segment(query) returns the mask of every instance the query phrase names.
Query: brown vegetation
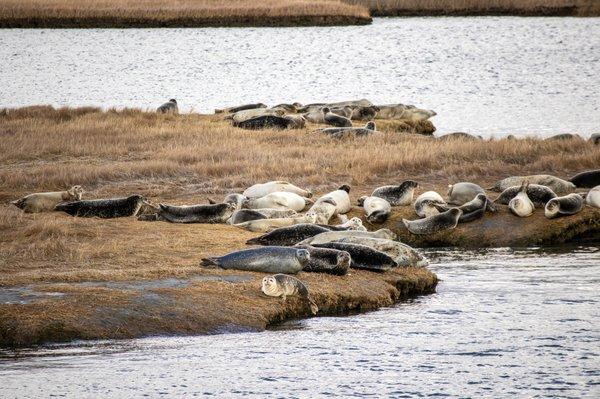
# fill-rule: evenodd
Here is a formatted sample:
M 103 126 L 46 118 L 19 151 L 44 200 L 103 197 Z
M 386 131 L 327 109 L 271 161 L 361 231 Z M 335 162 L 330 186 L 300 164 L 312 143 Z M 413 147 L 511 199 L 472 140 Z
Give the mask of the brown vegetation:
M 138 27 L 190 27 L 213 26 L 279 26 L 368 24 L 371 20 L 366 7 L 344 3 L 338 0 L 267 0 L 258 2 L 245 0 L 218 1 L 213 0 L 31 0 L 3 0 L 0 4 L 0 28 L 82 28 L 105 27 L 119 28 Z
M 343 0 L 348 3 L 365 6 L 369 8 L 373 16 L 426 16 L 449 15 L 457 16 L 488 15 L 550 16 L 600 16 L 600 2 L 593 0 Z

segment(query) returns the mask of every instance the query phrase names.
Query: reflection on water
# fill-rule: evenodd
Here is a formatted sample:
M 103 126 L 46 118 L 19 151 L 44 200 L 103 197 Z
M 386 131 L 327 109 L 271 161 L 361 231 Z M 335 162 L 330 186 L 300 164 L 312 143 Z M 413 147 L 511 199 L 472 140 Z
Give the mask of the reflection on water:
M 435 250 L 427 254 L 433 261 L 432 268 L 442 280 L 436 294 L 418 298 L 380 311 L 349 317 L 322 317 L 288 323 L 271 331 L 194 337 L 151 338 L 127 341 L 108 341 L 55 346 L 19 351 L 3 351 L 0 360 L 0 397 L 64 395 L 77 398 L 163 396 L 186 397 L 208 395 L 227 397 L 239 395 L 293 397 L 342 396 L 409 397 L 430 396 L 473 397 L 598 397 L 600 393 L 599 307 L 600 295 L 600 247 L 555 250 L 521 250 L 503 249 L 480 251 Z
M 481 18 L 378 18 L 369 26 L 301 28 L 263 28 L 28 30 L 0 30 L 0 106 L 17 106 L 37 104 L 124 106 L 154 108 L 170 98 L 176 97 L 183 110 L 212 112 L 214 108 L 258 101 L 273 105 L 282 102 L 336 101 L 366 97 L 376 103 L 402 102 L 433 109 L 439 114 L 432 119 L 439 132 L 463 131 L 485 135 L 576 133 L 588 135 L 599 130 L 600 40 L 594 40 L 600 31 L 600 18 L 546 18 L 485 17 Z

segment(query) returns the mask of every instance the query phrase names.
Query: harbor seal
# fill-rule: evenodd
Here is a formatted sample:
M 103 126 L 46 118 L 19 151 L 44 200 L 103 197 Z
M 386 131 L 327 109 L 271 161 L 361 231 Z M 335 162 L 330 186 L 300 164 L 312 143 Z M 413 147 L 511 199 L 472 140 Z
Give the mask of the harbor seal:
M 308 302 L 310 308 L 313 315 L 316 315 L 318 311 L 318 307 L 311 297 L 305 284 L 296 278 L 285 274 L 278 274 L 268 277 L 264 277 L 262 281 L 262 291 L 265 295 L 273 297 L 282 297 L 283 301 L 285 301 L 287 296 L 299 296 Z
M 291 226 L 296 224 L 315 223 L 315 219 L 316 219 L 314 215 L 303 215 L 303 216 L 284 218 L 263 219 L 253 220 L 234 225 L 234 226 L 245 229 L 249 231 L 256 232 L 267 232 L 280 227 Z
M 526 189 L 526 193 L 528 197 L 533 203 L 536 206 L 545 207 L 546 203 L 552 199 L 558 196 L 548 187 L 536 184 L 529 184 Z M 494 201 L 494 203 L 508 205 L 509 201 L 516 196 L 519 191 L 521 187 L 519 186 L 515 186 L 505 189 Z
M 397 262 L 401 266 L 424 267 L 429 264 L 428 260 L 417 250 L 407 245 L 394 240 L 366 237 L 345 237 L 335 242 L 357 244 L 364 245 L 385 253 Z
M 280 109 L 276 109 L 274 110 L 266 108 L 257 108 L 253 109 L 250 109 L 239 111 L 233 114 L 226 118 L 231 120 L 236 123 L 241 123 L 250 119 L 255 118 L 261 116 L 271 115 L 276 116 L 281 116 L 285 115 L 285 111 Z
M 232 126 L 240 128 L 250 130 L 275 129 L 297 129 L 302 127 L 298 125 L 298 120 L 287 116 L 269 115 L 263 115 L 255 117 L 239 122 L 233 121 Z
M 263 108 L 267 108 L 267 105 L 266 105 L 262 103 L 254 103 L 252 104 L 248 104 L 232 107 L 220 109 L 215 109 L 215 114 L 218 113 L 235 113 L 241 111 L 250 109 Z
M 290 183 L 286 181 L 268 181 L 270 182 L 255 184 L 249 187 L 241 194 L 249 199 L 253 199 L 263 197 L 269 194 L 276 192 L 289 192 L 294 193 L 302 197 L 308 198 L 312 198 L 312 192 L 308 189 L 303 189 Z
M 223 203 L 227 203 L 234 204 L 236 209 L 237 210 L 241 209 L 243 202 L 243 201 L 247 199 L 244 195 L 235 193 L 231 193 L 233 194 L 229 194 L 224 198 Z
M 330 111 L 335 114 L 350 119 L 352 115 L 353 109 L 349 106 L 344 106 L 346 107 L 336 108 L 332 108 Z
M 333 138 L 340 139 L 354 137 L 362 137 L 367 136 L 373 134 L 381 134 L 376 130 L 375 122 L 369 121 L 364 127 L 360 128 L 355 127 L 327 128 L 317 130 Z
M 553 198 L 546 204 L 545 209 L 545 216 L 548 218 L 556 218 L 562 216 L 574 215 L 582 210 L 584 206 L 584 200 L 582 196 L 578 194 L 573 193 L 565 196 Z
M 324 115 L 323 118 L 324 122 L 329 125 L 339 127 L 352 127 L 352 123 L 351 120 L 343 116 L 337 115 L 331 112 L 330 108 L 324 107 L 322 111 Z
M 55 210 L 56 205 L 62 202 L 76 201 L 81 200 L 83 192 L 82 186 L 76 185 L 65 191 L 53 192 L 32 193 L 10 203 L 26 213 L 35 213 Z
M 398 237 L 391 230 L 383 228 L 373 232 L 367 231 L 360 231 L 352 230 L 323 232 L 300 242 L 301 245 L 313 245 L 336 241 L 346 237 L 351 237 L 355 236 L 391 239 L 393 240 Z
M 225 255 L 218 257 L 209 257 L 201 259 L 201 265 L 208 267 L 218 267 L 224 269 L 230 269 L 270 273 L 282 273 L 295 274 L 299 272 L 310 259 L 310 255 L 307 250 L 288 247 L 272 246 L 261 247 L 231 252 Z
M 295 247 L 308 250 L 310 254 L 310 261 L 304 266 L 303 271 L 310 272 L 324 273 L 341 276 L 342 275 L 346 275 L 351 264 L 351 255 L 347 252 L 333 249 L 313 247 L 314 246 L 297 246 Z
M 509 201 L 508 206 L 511 212 L 516 215 L 520 217 L 527 217 L 533 214 L 535 207 L 533 203 L 527 195 L 527 189 L 529 185 L 528 181 L 524 181 L 519 190 L 516 196 Z
M 280 227 L 258 237 L 253 238 L 246 241 L 246 244 L 251 245 L 265 245 L 288 246 L 294 245 L 306 239 L 314 236 L 318 234 L 331 231 L 325 226 L 321 226 L 313 224 L 297 224 L 286 227 Z
M 362 196 L 358 202 L 359 206 L 363 205 L 362 206 L 365 212 L 367 219 L 371 223 L 384 223 L 388 219 L 391 212 L 391 205 L 386 199 L 374 196 Z
M 588 192 L 587 196 L 586 197 L 586 202 L 588 205 L 593 207 L 600 208 L 600 185 L 598 185 Z
M 236 208 L 234 204 L 228 203 L 223 203 L 219 204 L 198 205 L 184 206 L 174 206 L 166 204 L 160 204 L 157 213 L 161 218 L 172 223 L 225 223 L 232 215 Z
M 236 210 L 228 220 L 227 223 L 230 224 L 238 224 L 253 220 L 265 219 L 286 218 L 295 216 L 298 214 L 292 210 L 283 210 L 264 208 L 266 209 L 244 209 Z
M 348 185 L 341 185 L 338 189 L 328 193 L 320 197 L 315 203 L 320 201 L 324 201 L 329 198 L 335 202 L 336 206 L 336 214 L 345 214 L 349 212 L 351 208 L 351 204 L 349 194 L 351 187 Z
M 307 212 L 306 215 L 314 215 L 317 224 L 328 224 L 331 217 L 337 213 L 337 203 L 330 197 L 321 197 L 312 205 Z
M 589 139 L 590 142 L 595 145 L 600 145 L 600 133 L 595 133 L 591 135 Z
M 522 185 L 525 180 L 532 184 L 542 185 L 550 188 L 556 193 L 567 193 L 573 191 L 576 187 L 573 183 L 554 176 L 542 174 L 543 175 L 515 176 L 506 178 L 497 182 L 490 190 L 494 191 L 501 192 L 511 187 Z
M 591 170 L 580 173 L 570 178 L 569 181 L 579 188 L 592 188 L 600 185 L 600 169 L 595 170 Z
M 384 272 L 392 268 L 398 267 L 398 263 L 392 258 L 386 254 L 364 245 L 338 242 L 329 242 L 312 245 L 319 248 L 328 248 L 347 252 L 350 254 L 351 260 L 350 267 L 356 269 L 361 269 L 379 272 Z
M 302 108 L 302 104 L 298 102 L 295 102 L 291 104 L 287 103 L 278 104 L 270 108 L 273 109 L 281 109 L 287 112 L 296 113 L 298 112 L 299 108 Z
M 447 205 L 443 198 L 440 194 L 434 191 L 427 191 L 418 196 L 415 201 L 413 206 L 417 215 L 422 218 L 432 216 L 438 214 L 439 212 L 435 205 Z
M 395 104 L 387 104 L 385 105 L 378 105 L 379 110 L 376 116 L 376 119 L 399 119 L 415 121 L 419 121 L 426 120 L 438 114 L 432 110 L 420 109 L 413 105 Z
M 436 137 L 439 141 L 454 140 L 464 140 L 481 141 L 483 140 L 482 136 L 474 136 L 474 135 L 462 132 L 453 132 L 455 133 L 450 133 L 440 136 Z
M 544 141 L 561 141 L 577 139 L 582 139 L 580 138 L 582 137 L 577 134 L 565 133 L 564 134 L 560 134 L 554 135 L 544 139 Z
M 448 198 L 448 203 L 454 205 L 462 205 L 472 200 L 479 194 L 485 194 L 485 190 L 477 184 L 468 182 L 461 182 L 453 185 L 449 185 L 447 194 Z
M 353 120 L 366 121 L 370 121 L 374 119 L 379 111 L 379 108 L 376 106 L 358 106 L 353 109 L 350 119 Z
M 353 217 L 349 219 L 343 215 L 338 215 L 338 217 L 342 222 L 341 224 L 334 226 L 327 226 L 332 230 L 349 230 L 364 231 L 368 230 L 364 227 L 361 219 L 357 217 Z
M 418 187 L 418 182 L 411 180 L 407 180 L 396 186 L 390 185 L 377 188 L 372 192 L 371 196 L 382 198 L 388 201 L 391 206 L 401 206 L 410 205 L 412 202 L 415 188 Z
M 160 113 L 172 113 L 177 114 L 178 112 L 178 105 L 176 99 L 170 99 L 168 102 L 163 104 L 157 108 L 157 112 Z
M 476 220 L 484 216 L 485 211 L 487 206 L 488 199 L 485 194 L 477 194 L 477 196 L 472 200 L 458 207 L 462 212 L 462 214 L 459 219 L 457 223 L 464 223 Z M 434 205 L 438 210 L 440 212 L 446 212 L 453 207 L 446 205 Z
M 412 234 L 423 235 L 427 235 L 450 229 L 454 229 L 457 225 L 459 220 L 462 215 L 462 211 L 458 208 L 452 208 L 447 211 L 427 218 L 410 221 L 406 219 L 402 219 L 403 223 Z
M 311 109 L 307 112 L 302 114 L 305 120 L 312 123 L 316 123 L 321 124 L 325 123 L 324 118 L 325 114 L 321 108 L 314 108 L 316 109 Z
M 92 200 L 83 200 L 59 204 L 53 209 L 64 212 L 73 216 L 82 217 L 89 217 L 112 218 L 125 217 L 137 215 L 142 205 L 150 202 L 144 197 L 138 194 L 123 198 L 100 199 Z
M 242 208 L 247 209 L 269 208 L 276 209 L 291 209 L 297 212 L 302 211 L 309 203 L 313 203 L 310 200 L 292 192 L 281 192 L 273 192 L 262 197 L 244 200 L 242 204 Z

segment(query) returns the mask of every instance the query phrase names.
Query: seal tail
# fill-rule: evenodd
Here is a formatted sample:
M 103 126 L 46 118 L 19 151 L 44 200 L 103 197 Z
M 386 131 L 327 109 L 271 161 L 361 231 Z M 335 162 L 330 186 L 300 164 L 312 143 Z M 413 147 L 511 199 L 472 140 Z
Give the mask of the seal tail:
M 202 258 L 200 264 L 202 266 L 210 268 L 220 268 L 220 266 L 219 259 L 216 257 L 209 257 L 207 258 Z
M 408 230 L 409 226 L 409 220 L 403 218 L 402 221 L 402 222 Z
M 21 199 L 13 201 L 12 201 L 9 203 L 15 206 L 20 209 L 22 209 L 24 208 L 25 200 L 26 199 L 22 198 Z
M 308 299 L 311 311 L 313 315 L 316 315 L 318 313 L 319 309 L 318 307 L 312 298 L 309 297 Z
M 249 245 L 261 245 L 263 244 L 262 240 L 262 236 L 260 236 L 258 237 L 252 238 L 246 241 L 246 244 Z

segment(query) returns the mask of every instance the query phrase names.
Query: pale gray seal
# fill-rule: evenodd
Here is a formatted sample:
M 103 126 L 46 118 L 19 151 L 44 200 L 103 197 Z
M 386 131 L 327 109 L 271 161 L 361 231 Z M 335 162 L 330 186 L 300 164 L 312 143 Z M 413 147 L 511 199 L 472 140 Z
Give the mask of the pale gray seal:
M 351 261 L 350 267 L 356 269 L 362 269 L 372 271 L 383 272 L 395 267 L 398 267 L 398 263 L 393 258 L 382 252 L 364 245 L 338 242 L 329 242 L 325 243 L 312 245 L 316 247 L 334 249 L 350 253 Z
M 301 215 L 294 217 L 280 218 L 264 219 L 252 220 L 233 225 L 253 232 L 267 232 L 282 227 L 291 226 L 296 224 L 315 223 L 316 219 L 315 215 Z
M 582 139 L 580 138 L 582 137 L 577 134 L 564 133 L 566 134 L 559 134 L 551 136 L 545 139 L 545 141 L 553 141 L 557 140 L 560 141 L 565 140 Z
M 168 102 L 163 104 L 157 108 L 157 112 L 160 113 L 178 113 L 178 107 L 176 99 L 170 99 Z
M 514 214 L 520 217 L 527 217 L 533 214 L 535 207 L 533 203 L 527 195 L 527 189 L 529 185 L 528 181 L 524 181 L 519 191 L 516 196 L 511 199 L 508 204 L 510 211 Z
M 330 111 L 335 114 L 341 116 L 345 117 L 349 119 L 351 118 L 353 110 L 352 107 L 348 106 L 344 106 L 346 107 L 336 108 L 332 108 Z
M 556 193 L 567 193 L 573 191 L 575 188 L 575 184 L 557 177 L 545 174 L 540 175 L 518 176 L 509 177 L 496 182 L 495 184 L 490 190 L 501 192 L 510 187 L 519 186 L 525 181 L 527 181 L 531 184 L 536 184 L 548 187 Z
M 448 203 L 454 205 L 462 205 L 474 199 L 479 193 L 485 194 L 485 190 L 477 184 L 468 182 L 462 182 L 452 185 L 448 185 L 448 190 L 447 194 L 448 198 Z
M 360 231 L 352 230 L 323 232 L 300 242 L 301 245 L 312 245 L 340 240 L 342 238 L 353 236 L 393 239 L 392 240 L 397 238 L 396 234 L 390 230 L 384 228 L 373 232 L 367 231 Z
M 331 217 L 337 213 L 337 203 L 330 197 L 320 197 L 309 209 L 306 214 L 309 215 L 314 215 L 317 224 L 328 224 Z
M 358 205 L 363 207 L 368 221 L 371 223 L 384 223 L 388 218 L 391 212 L 391 205 L 386 199 L 375 196 L 363 196 L 358 200 Z
M 302 270 L 303 266 L 310 260 L 310 255 L 307 250 L 288 247 L 274 246 L 261 247 L 237 251 L 218 257 L 213 257 L 203 258 L 201 262 L 201 266 L 215 266 L 224 269 L 231 269 L 271 273 L 285 273 L 294 274 Z
M 545 216 L 548 218 L 554 218 L 562 216 L 572 215 L 578 213 L 583 209 L 584 205 L 584 200 L 582 196 L 578 194 L 573 193 L 565 196 L 553 198 L 546 204 L 545 209 Z
M 375 122 L 369 121 L 364 127 L 360 128 L 354 127 L 328 128 L 320 129 L 319 131 L 326 134 L 330 137 L 339 139 L 353 137 L 362 137 L 377 133 L 377 134 L 381 134 L 376 129 Z
M 244 190 L 243 195 L 249 199 L 253 199 L 263 197 L 269 194 L 276 192 L 291 192 L 303 197 L 308 198 L 312 197 L 312 192 L 308 189 L 303 189 L 290 183 L 286 181 L 270 181 L 268 182 L 255 184 L 251 186 Z
M 379 110 L 376 116 L 377 119 L 399 119 L 417 121 L 426 120 L 438 114 L 435 111 L 417 108 L 413 105 L 395 104 L 388 104 L 384 105 L 378 105 Z
M 374 119 L 380 109 L 376 106 L 360 106 L 354 108 L 351 117 L 352 120 L 366 121 L 370 121 Z
M 247 240 L 245 244 L 252 245 L 265 245 L 288 246 L 294 245 L 306 239 L 314 236 L 318 234 L 330 231 L 326 226 L 320 226 L 313 224 L 297 224 L 295 225 L 286 227 L 282 227 L 275 229 L 270 232 L 254 238 Z
M 144 203 L 148 203 L 148 199 L 138 194 L 123 198 L 87 200 L 83 200 L 59 204 L 54 209 L 57 211 L 62 211 L 73 216 L 84 217 L 116 218 L 121 217 L 126 217 L 136 215 Z
M 157 213 L 161 218 L 172 223 L 224 223 L 231 217 L 236 208 L 234 204 L 228 203 L 223 203 L 219 204 L 198 205 L 186 206 L 175 206 L 164 204 L 160 204 Z
M 467 133 L 461 132 L 455 132 L 453 133 L 449 133 L 442 136 L 437 137 L 437 139 L 441 141 L 450 140 L 456 140 L 461 139 L 466 140 L 481 141 L 483 140 L 482 136 L 475 136 Z
M 591 170 L 580 173 L 570 178 L 569 181 L 579 188 L 592 188 L 600 185 L 600 169 L 595 170 Z
M 253 220 L 266 219 L 286 218 L 295 216 L 298 214 L 292 210 L 283 210 L 264 208 L 266 209 L 241 209 L 235 211 L 227 222 L 230 224 L 238 224 Z
M 242 208 L 249 209 L 267 208 L 278 209 L 291 209 L 300 212 L 310 203 L 313 203 L 309 199 L 294 193 L 288 192 L 274 192 L 259 198 L 250 199 L 243 201 Z
M 458 223 L 459 218 L 462 216 L 462 211 L 457 208 L 452 208 L 447 211 L 427 218 L 410 221 L 406 219 L 402 219 L 403 223 L 409 231 L 413 234 L 423 235 L 428 234 L 433 234 L 441 231 L 455 228 Z
M 351 255 L 347 252 L 334 249 L 323 248 L 319 248 L 311 246 L 298 246 L 296 247 L 308 250 L 310 254 L 310 261 L 304 266 L 303 271 L 310 272 L 325 273 L 335 275 L 346 275 L 351 264 Z
M 371 196 L 382 198 L 388 201 L 391 206 L 399 206 L 410 205 L 412 202 L 415 188 L 418 187 L 418 182 L 411 180 L 407 180 L 396 186 L 390 185 L 377 188 L 372 192 Z
M 364 245 L 385 253 L 397 262 L 401 266 L 423 267 L 428 265 L 428 260 L 417 250 L 407 245 L 394 240 L 366 237 L 345 237 L 335 242 L 346 243 L 350 243 Z
M 35 213 L 55 210 L 56 205 L 62 202 L 76 201 L 81 200 L 83 192 L 82 186 L 76 185 L 65 191 L 55 192 L 33 193 L 11 202 L 11 204 L 22 210 L 26 213 Z
M 434 191 L 428 191 L 423 193 L 417 197 L 414 203 L 414 207 L 416 214 L 420 217 L 427 217 L 432 216 L 439 213 L 439 212 L 435 205 L 447 205 L 443 198 L 440 194 Z
M 349 185 L 344 184 L 337 189 L 322 196 L 318 199 L 315 203 L 328 199 L 332 199 L 335 204 L 336 209 L 335 214 L 344 214 L 349 212 L 351 208 L 351 203 L 349 195 L 351 188 Z
M 300 108 L 302 108 L 302 104 L 298 102 L 295 102 L 291 104 L 287 103 L 278 104 L 272 107 L 271 109 L 282 109 L 288 112 L 297 113 Z
M 485 211 L 487 206 L 488 199 L 485 194 L 477 194 L 477 196 L 472 200 L 457 208 L 463 212 L 458 221 L 460 223 L 464 223 L 476 220 L 484 216 Z M 447 205 L 434 205 L 438 210 L 440 212 L 445 212 L 452 208 Z
M 324 115 L 323 119 L 326 124 L 338 127 L 352 127 L 352 122 L 348 118 L 335 114 L 331 112 L 330 108 L 324 106 L 323 111 Z
M 600 185 L 598 185 L 588 192 L 587 196 L 586 197 L 586 203 L 591 206 L 596 208 L 600 208 Z
M 285 274 L 277 274 L 273 276 L 263 278 L 262 283 L 262 291 L 265 295 L 275 297 L 281 297 L 285 301 L 287 296 L 293 296 L 297 295 L 304 299 L 308 302 L 313 315 L 317 314 L 318 310 L 318 307 L 311 297 L 305 284 L 296 278 Z
M 241 123 L 250 119 L 268 115 L 281 116 L 285 115 L 285 111 L 281 109 L 256 108 L 254 109 L 250 109 L 239 111 L 225 118 L 231 120 L 236 123 Z
M 215 113 L 234 113 L 245 110 L 259 108 L 267 108 L 267 105 L 266 105 L 262 103 L 254 103 L 252 104 L 248 104 L 232 107 L 220 109 L 215 109 Z
M 526 189 L 527 197 L 533 202 L 535 206 L 545 207 L 546 203 L 557 196 L 551 189 L 545 186 L 540 185 L 536 184 L 529 184 Z M 516 186 L 505 189 L 494 201 L 494 203 L 508 205 L 509 201 L 517 195 L 521 187 L 519 186 Z

